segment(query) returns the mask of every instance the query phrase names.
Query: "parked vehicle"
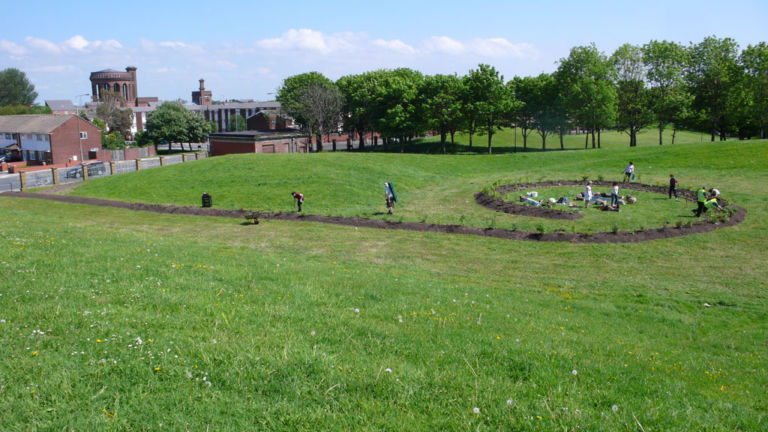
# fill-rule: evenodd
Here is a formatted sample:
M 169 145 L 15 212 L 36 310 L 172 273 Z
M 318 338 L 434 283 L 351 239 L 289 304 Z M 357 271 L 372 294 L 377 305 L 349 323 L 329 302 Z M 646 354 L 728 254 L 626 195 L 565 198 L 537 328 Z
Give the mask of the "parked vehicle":
M 66 178 L 79 178 L 83 177 L 83 166 L 85 166 L 87 170 L 88 176 L 97 176 L 104 175 L 106 171 L 106 167 L 104 162 L 96 161 L 98 162 L 86 162 L 82 164 L 78 164 L 75 169 L 71 169 L 66 172 Z

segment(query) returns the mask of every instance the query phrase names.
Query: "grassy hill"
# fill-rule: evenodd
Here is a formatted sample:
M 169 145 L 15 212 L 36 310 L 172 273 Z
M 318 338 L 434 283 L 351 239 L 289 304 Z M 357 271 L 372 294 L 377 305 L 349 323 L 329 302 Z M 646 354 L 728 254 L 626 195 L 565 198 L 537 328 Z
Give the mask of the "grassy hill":
M 497 181 L 618 177 L 627 161 L 634 160 L 642 183 L 662 183 L 674 172 L 685 187 L 714 186 L 749 212 L 745 223 L 705 234 L 633 244 L 581 244 L 518 242 L 469 236 L 368 229 L 274 221 L 248 227 L 238 220 L 169 215 L 0 197 L 0 276 L 0 425 L 2 430 L 50 429 L 291 430 L 766 430 L 768 371 L 766 268 L 768 173 L 768 142 L 750 141 L 576 151 L 517 154 L 440 156 L 380 153 L 228 156 L 85 182 L 73 194 L 147 202 L 198 205 L 202 192 L 211 192 L 216 207 L 289 211 L 291 189 L 307 194 L 307 213 L 384 217 L 383 180 L 393 180 L 402 199 L 394 217 L 455 224 L 462 214 L 467 224 L 535 224 L 527 218 L 493 214 L 473 203 L 471 194 Z

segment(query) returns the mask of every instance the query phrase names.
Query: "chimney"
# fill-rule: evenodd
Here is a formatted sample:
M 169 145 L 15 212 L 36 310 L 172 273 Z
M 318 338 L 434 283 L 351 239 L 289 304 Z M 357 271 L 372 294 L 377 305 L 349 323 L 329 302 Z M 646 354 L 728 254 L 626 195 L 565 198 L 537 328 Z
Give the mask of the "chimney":
M 201 92 L 205 90 L 204 87 L 204 79 L 200 78 L 202 79 L 199 79 L 199 89 Z

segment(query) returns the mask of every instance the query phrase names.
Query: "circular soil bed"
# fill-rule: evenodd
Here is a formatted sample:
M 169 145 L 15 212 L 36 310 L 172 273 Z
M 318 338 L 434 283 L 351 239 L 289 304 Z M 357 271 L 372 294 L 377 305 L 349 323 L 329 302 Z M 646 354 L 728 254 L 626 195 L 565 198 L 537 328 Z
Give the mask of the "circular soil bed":
M 712 231 L 716 229 L 734 225 L 743 221 L 746 213 L 744 209 L 732 206 L 736 211 L 727 222 L 711 223 L 700 221 L 689 226 L 656 228 L 637 231 L 601 232 L 592 234 L 580 233 L 544 233 L 494 228 L 484 228 L 455 225 L 432 224 L 416 222 L 401 222 L 364 218 L 250 211 L 125 202 L 67 195 L 17 192 L 4 192 L 3 196 L 19 198 L 29 198 L 148 211 L 159 213 L 238 218 L 256 215 L 263 220 L 282 220 L 316 222 L 348 226 L 384 229 L 393 229 L 424 232 L 438 232 L 456 234 L 465 234 L 514 240 L 586 243 L 624 243 L 676 237 Z M 491 210 L 518 214 L 518 207 L 531 210 L 536 208 L 507 203 L 494 199 L 483 193 L 475 194 L 475 201 Z M 547 187 L 579 185 L 584 182 L 553 181 L 500 186 L 497 190 L 507 192 L 536 187 Z M 666 188 L 634 183 L 628 184 L 624 183 L 623 188 L 649 192 L 666 193 Z M 678 195 L 689 200 L 694 200 L 694 191 L 680 190 Z M 548 212 L 542 212 L 535 216 L 558 218 Z M 612 183 L 596 181 L 593 185 L 602 186 L 608 185 Z M 553 212 L 568 213 L 554 210 Z

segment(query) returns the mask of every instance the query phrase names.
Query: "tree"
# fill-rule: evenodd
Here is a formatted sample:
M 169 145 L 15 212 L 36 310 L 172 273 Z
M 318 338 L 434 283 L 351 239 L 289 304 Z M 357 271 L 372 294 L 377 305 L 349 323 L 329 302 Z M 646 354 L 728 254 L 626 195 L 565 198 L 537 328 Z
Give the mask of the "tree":
M 305 94 L 311 86 L 333 88 L 335 84 L 319 72 L 309 72 L 296 75 L 286 78 L 281 86 L 277 91 L 276 100 L 281 103 L 281 109 L 295 120 L 308 135 L 312 133 L 311 123 L 317 120 L 304 117 L 305 113 L 315 111 L 303 105 L 307 100 Z M 321 149 L 320 142 L 318 142 L 318 150 Z
M 246 131 L 246 121 L 243 116 L 239 114 L 235 114 L 230 120 L 227 125 L 227 130 L 231 132 L 234 131 Z
M 322 150 L 322 135 L 337 131 L 341 120 L 341 109 L 343 105 L 343 100 L 339 90 L 333 83 L 329 86 L 311 82 L 301 95 L 299 112 L 301 117 L 306 121 L 305 125 L 309 133 L 315 135 L 317 144 L 317 151 Z
M 52 113 L 51 109 L 47 106 L 42 106 L 36 105 L 32 106 L 20 105 L 8 105 L 6 106 L 0 106 L 0 115 L 12 115 L 35 114 L 50 114 Z
M 173 143 L 196 142 L 204 141 L 209 133 L 209 125 L 201 115 L 193 113 L 180 104 L 173 102 L 165 102 L 154 111 L 149 114 L 147 121 L 145 133 L 141 134 L 140 138 L 139 145 L 157 145 L 163 142 Z
M 649 106 L 650 102 L 645 83 L 645 68 L 642 59 L 642 49 L 638 46 L 624 44 L 618 48 L 610 58 L 617 89 L 618 103 L 617 129 L 622 130 L 630 136 L 630 147 L 635 147 L 637 143 L 637 133 L 652 121 L 652 113 Z
M 478 123 L 488 138 L 488 154 L 492 154 L 492 137 L 496 130 L 501 128 L 505 116 L 514 105 L 510 94 L 504 83 L 504 79 L 494 67 L 481 63 L 476 70 L 470 70 L 465 82 L 472 104 L 472 109 L 476 112 Z
M 102 146 L 110 150 L 116 150 L 125 148 L 125 139 L 123 135 L 117 131 L 112 131 L 111 133 L 102 133 Z
M 451 144 L 454 145 L 453 136 L 456 130 L 460 127 L 462 119 L 462 97 L 463 81 L 455 75 L 438 75 L 426 76 L 420 85 L 418 98 L 421 102 L 420 111 L 426 127 L 439 133 L 441 138 L 441 153 L 446 154 L 446 134 L 451 133 Z
M 120 105 L 125 101 L 120 93 L 105 90 L 101 92 L 102 98 L 96 110 L 96 117 L 104 122 L 106 130 L 111 131 L 117 131 L 125 137 L 129 136 L 131 132 L 133 112 L 129 109 L 121 109 Z
M 341 92 L 344 103 L 342 110 L 345 115 L 344 121 L 346 129 L 350 131 L 356 131 L 360 139 L 360 148 L 365 147 L 365 142 L 364 135 L 366 131 L 372 130 L 374 121 L 373 112 L 373 103 L 374 97 L 380 76 L 379 72 L 366 72 L 366 73 L 341 77 L 336 83 Z
M 527 139 L 530 134 L 535 128 L 535 107 L 531 104 L 533 91 L 533 77 L 516 77 L 507 83 L 508 91 L 520 102 L 511 109 L 508 113 L 508 120 L 516 127 L 520 127 L 523 140 L 523 150 L 527 151 Z
M 17 105 L 29 106 L 33 105 L 38 95 L 35 91 L 34 85 L 28 80 L 25 73 L 15 68 L 8 68 L 0 71 L 0 106 Z
M 652 40 L 642 48 L 650 101 L 650 109 L 659 132 L 659 145 L 663 145 L 663 131 L 671 122 L 676 130 L 678 125 L 684 121 L 688 114 L 691 99 L 683 84 L 683 74 L 688 55 L 686 48 L 674 42 Z
M 761 42 L 754 46 L 750 45 L 741 53 L 740 62 L 744 69 L 746 89 L 751 93 L 751 101 L 752 99 L 751 111 L 759 132 L 759 137 L 763 139 L 768 138 L 766 127 L 768 123 L 768 46 L 765 42 Z
M 610 69 L 606 56 L 598 51 L 594 44 L 587 46 L 580 46 L 572 48 L 569 57 L 561 60 L 556 75 L 556 80 L 562 84 L 561 89 L 565 107 L 571 117 L 580 125 L 592 134 L 592 148 L 595 148 L 595 131 L 598 135 L 598 148 L 600 129 L 612 124 L 616 114 L 616 90 L 610 78 Z
M 420 132 L 422 123 L 418 111 L 418 93 L 423 77 L 421 73 L 407 68 L 401 68 L 393 70 L 382 70 L 376 71 L 378 85 L 374 88 L 371 112 L 375 129 L 382 134 L 386 143 L 391 138 L 397 138 L 401 146 L 400 152 L 404 151 L 405 141 Z
M 733 105 L 729 105 L 739 84 L 740 67 L 737 60 L 738 44 L 731 38 L 719 39 L 714 36 L 709 36 L 699 43 L 690 47 L 690 59 L 685 76 L 689 89 L 693 96 L 693 106 L 699 121 L 698 126 L 709 130 L 711 135 L 711 141 L 715 141 L 715 136 L 719 134 L 720 140 L 725 140 L 727 132 L 733 125 Z

